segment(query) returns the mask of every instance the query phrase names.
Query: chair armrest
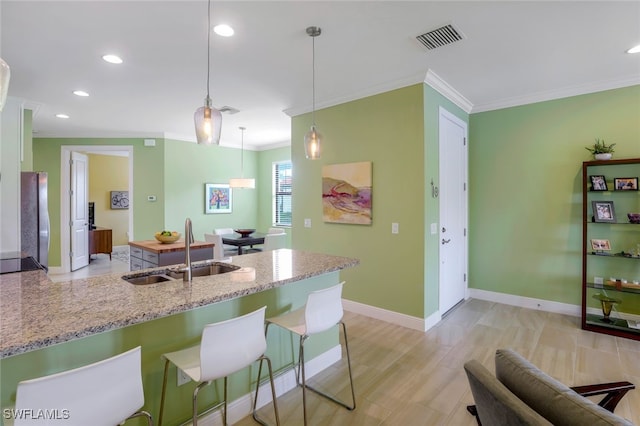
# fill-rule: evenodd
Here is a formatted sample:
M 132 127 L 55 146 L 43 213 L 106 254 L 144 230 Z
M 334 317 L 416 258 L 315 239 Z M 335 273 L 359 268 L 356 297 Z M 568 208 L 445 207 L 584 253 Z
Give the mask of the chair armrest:
M 622 382 L 617 382 L 589 385 L 572 387 L 571 389 L 582 396 L 586 397 L 605 394 L 607 395 L 597 404 L 613 413 L 617 405 L 629 390 L 635 389 L 635 385 L 626 381 L 620 381 Z

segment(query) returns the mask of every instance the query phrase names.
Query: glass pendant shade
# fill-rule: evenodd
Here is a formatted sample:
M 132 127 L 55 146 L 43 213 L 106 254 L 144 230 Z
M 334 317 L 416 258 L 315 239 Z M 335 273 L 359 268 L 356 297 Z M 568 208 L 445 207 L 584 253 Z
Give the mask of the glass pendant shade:
M 8 88 L 10 79 L 10 67 L 5 61 L 0 58 L 0 111 L 2 111 L 5 104 L 8 92 Z
M 196 132 L 197 143 L 207 145 L 219 145 L 220 140 L 222 117 L 220 111 L 210 105 L 210 100 L 208 97 L 205 101 L 206 105 L 197 109 L 194 115 L 195 128 Z
M 315 126 L 311 126 L 310 131 L 306 133 L 304 138 L 305 150 L 305 154 L 307 159 L 320 159 L 321 149 L 322 135 L 316 130 Z

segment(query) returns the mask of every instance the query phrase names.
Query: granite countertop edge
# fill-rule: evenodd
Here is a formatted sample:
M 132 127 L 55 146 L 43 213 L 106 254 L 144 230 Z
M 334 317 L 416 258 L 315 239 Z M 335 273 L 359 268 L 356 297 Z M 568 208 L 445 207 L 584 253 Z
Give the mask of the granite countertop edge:
M 51 333 L 45 336 L 34 336 L 30 338 L 22 338 L 19 343 L 11 344 L 3 343 L 0 352 L 0 358 L 4 358 L 108 331 L 157 319 L 215 303 L 225 301 L 271 289 L 298 281 L 356 266 L 360 263 L 358 259 L 284 249 L 301 260 L 302 264 L 316 258 L 332 265 L 315 265 L 308 270 L 300 271 L 291 276 L 271 280 L 259 275 L 268 273 L 262 265 L 272 263 L 273 251 L 233 257 L 230 263 L 244 268 L 255 268 L 256 278 L 245 286 L 237 283 L 230 284 L 228 279 L 224 280 L 224 275 L 205 277 L 193 282 L 190 289 L 180 289 L 182 281 L 177 280 L 172 284 L 176 293 L 188 292 L 190 297 L 192 292 L 203 292 L 205 295 L 196 294 L 192 300 L 146 311 L 135 310 L 99 324 L 93 324 L 82 327 L 66 327 L 70 330 L 57 334 Z M 143 286 L 136 286 L 122 281 L 121 276 L 127 274 L 112 274 L 106 276 L 70 281 L 63 283 L 51 283 L 49 279 L 43 279 L 41 275 L 36 279 L 29 279 L 39 286 L 48 285 L 70 286 L 79 285 L 94 286 L 99 279 L 100 284 L 113 281 L 123 289 L 132 291 L 161 290 L 167 283 L 162 283 Z M 240 286 L 238 288 L 217 293 L 210 288 L 216 283 L 220 284 Z M 5 330 L 3 326 L 1 337 L 5 340 Z M 0 317 L 6 325 L 8 319 Z M 165 268 L 154 268 L 145 271 L 150 271 Z M 31 273 L 30 277 L 36 277 L 36 273 Z M 37 274 L 45 274 L 38 271 Z M 139 273 L 144 271 L 134 271 Z

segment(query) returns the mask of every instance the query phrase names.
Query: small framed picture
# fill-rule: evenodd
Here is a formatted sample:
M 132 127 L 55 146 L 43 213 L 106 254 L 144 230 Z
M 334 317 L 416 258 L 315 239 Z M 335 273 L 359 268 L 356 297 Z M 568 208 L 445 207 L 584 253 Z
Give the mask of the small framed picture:
M 596 251 L 609 251 L 611 250 L 610 241 L 606 239 L 591 239 L 591 245 L 593 250 Z
M 110 205 L 111 209 L 128 209 L 129 205 L 129 200 L 128 191 L 110 191 Z
M 614 189 L 617 191 L 628 191 L 626 190 L 634 191 L 638 191 L 638 177 L 629 177 L 627 178 L 614 178 Z
M 205 183 L 205 214 L 226 213 L 232 213 L 232 190 L 228 184 L 215 184 Z
M 616 220 L 613 201 L 592 201 L 593 222 L 597 222 L 612 223 L 616 223 Z
M 595 175 L 591 176 L 588 177 L 590 177 L 591 185 L 591 191 L 608 191 L 607 182 L 606 184 L 605 176 L 601 175 Z

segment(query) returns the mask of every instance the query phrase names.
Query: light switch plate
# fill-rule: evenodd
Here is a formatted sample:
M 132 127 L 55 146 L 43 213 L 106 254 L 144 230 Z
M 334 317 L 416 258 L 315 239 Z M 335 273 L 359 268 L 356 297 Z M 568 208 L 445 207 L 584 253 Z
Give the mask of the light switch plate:
M 179 386 L 183 385 L 191 380 L 187 374 L 181 369 L 177 367 L 177 386 Z
M 431 223 L 430 226 L 430 232 L 433 236 L 434 235 L 438 233 L 437 223 Z
M 398 234 L 399 232 L 399 224 L 397 223 L 392 223 L 392 225 L 391 230 L 392 234 Z
M 304 221 L 304 227 L 307 228 L 311 228 L 311 219 L 309 218 L 305 218 Z

